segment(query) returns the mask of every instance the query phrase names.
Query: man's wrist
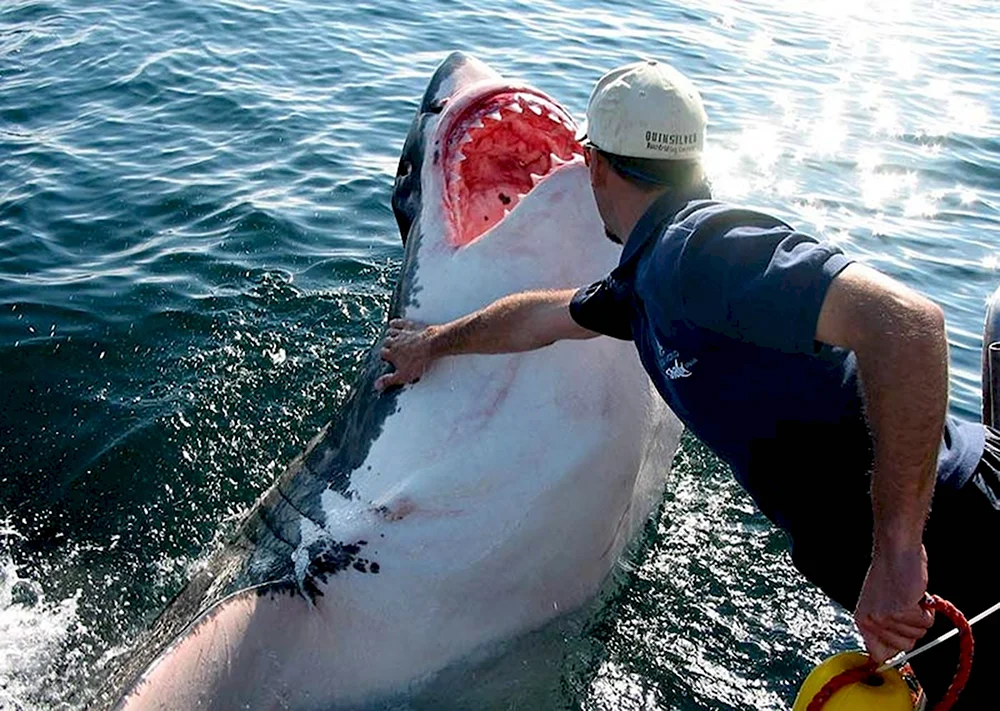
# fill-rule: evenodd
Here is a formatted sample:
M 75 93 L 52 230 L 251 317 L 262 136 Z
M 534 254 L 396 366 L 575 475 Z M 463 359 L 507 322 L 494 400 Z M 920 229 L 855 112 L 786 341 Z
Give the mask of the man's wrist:
M 918 526 L 912 522 L 901 523 L 896 522 L 886 525 L 876 525 L 874 533 L 874 549 L 876 553 L 895 555 L 911 553 L 919 551 L 922 545 L 924 525 L 922 518 Z
M 424 338 L 427 350 L 428 359 L 433 360 L 448 354 L 447 351 L 448 346 L 447 329 L 447 324 L 445 325 L 429 325 L 424 331 Z
M 872 480 L 872 492 L 874 523 L 874 546 L 877 551 L 905 553 L 919 549 L 922 543 L 935 477 L 934 466 L 904 469 L 876 465 Z

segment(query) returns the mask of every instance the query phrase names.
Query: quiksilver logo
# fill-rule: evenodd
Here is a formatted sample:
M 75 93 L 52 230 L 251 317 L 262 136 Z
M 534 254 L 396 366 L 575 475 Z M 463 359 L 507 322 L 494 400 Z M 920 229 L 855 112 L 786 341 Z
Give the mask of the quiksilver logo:
M 670 134 L 653 131 L 646 131 L 645 136 L 648 148 L 670 152 L 684 147 L 697 145 L 698 141 L 698 133 L 678 134 Z

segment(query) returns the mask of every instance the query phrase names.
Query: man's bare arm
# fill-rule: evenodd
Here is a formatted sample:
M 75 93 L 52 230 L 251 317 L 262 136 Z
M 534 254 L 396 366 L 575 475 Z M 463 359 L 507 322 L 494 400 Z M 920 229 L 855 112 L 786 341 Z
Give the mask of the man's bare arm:
M 875 521 L 873 560 L 854 615 L 871 654 L 881 661 L 902 649 L 911 649 L 934 618 L 917 606 L 927 586 L 926 557 L 921 540 L 936 478 L 936 464 L 944 425 L 948 388 L 948 356 L 944 319 L 940 308 L 912 290 L 870 268 L 857 264 L 849 266 L 832 282 L 821 310 L 816 337 L 819 341 L 853 350 L 857 356 L 868 422 L 874 440 L 874 463 L 871 494 Z
M 445 324 L 427 326 L 400 319 L 392 321 L 380 356 L 394 366 L 395 372 L 379 377 L 374 386 L 379 390 L 416 381 L 436 359 L 444 356 L 475 353 L 485 354 L 529 351 L 549 345 L 557 340 L 590 338 L 599 335 L 578 325 L 570 315 L 569 306 L 576 289 L 553 291 L 534 291 L 517 293 L 502 298 L 477 311 Z

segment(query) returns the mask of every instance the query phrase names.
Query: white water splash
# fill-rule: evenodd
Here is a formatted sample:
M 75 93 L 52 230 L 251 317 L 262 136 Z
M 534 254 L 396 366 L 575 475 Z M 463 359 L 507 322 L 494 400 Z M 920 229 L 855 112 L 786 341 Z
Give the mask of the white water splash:
M 20 572 L 6 551 L 0 550 L 0 711 L 23 711 L 40 708 L 61 708 L 57 695 L 65 688 L 60 682 L 67 661 L 65 644 L 70 634 L 80 629 L 78 610 L 80 591 L 68 598 L 59 602 L 46 600 L 41 584 L 37 581 L 20 577 Z M 20 537 L 17 533 L 0 523 L 0 535 L 5 538 Z

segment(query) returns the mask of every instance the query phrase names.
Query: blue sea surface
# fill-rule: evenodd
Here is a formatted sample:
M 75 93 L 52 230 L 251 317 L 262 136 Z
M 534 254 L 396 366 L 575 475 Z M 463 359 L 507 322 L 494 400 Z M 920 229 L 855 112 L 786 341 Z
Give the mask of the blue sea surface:
M 0 6 L 0 709 L 83 708 L 115 656 L 123 653 L 292 458 L 343 403 L 383 323 L 403 250 L 388 202 L 399 150 L 429 76 L 451 49 L 467 50 L 504 74 L 534 83 L 581 118 L 593 83 L 609 67 L 650 56 L 673 63 L 701 87 L 710 117 L 708 164 L 717 196 L 769 210 L 928 295 L 946 311 L 951 357 L 952 411 L 971 420 L 979 418 L 981 332 L 985 297 L 1000 283 L 1000 16 L 993 0 L 778 0 L 708 0 L 698 3 L 539 0 L 501 4 L 457 0 L 320 3 L 313 0 L 5 1 Z M 578 626 L 562 628 L 544 669 L 525 671 L 516 702 L 509 686 L 497 686 L 494 708 L 669 709 L 787 709 L 807 669 L 830 652 L 859 644 L 848 615 L 823 599 L 790 565 L 785 538 L 758 514 L 719 462 L 691 438 L 685 441 L 663 505 L 641 545 L 616 572 L 618 583 Z

